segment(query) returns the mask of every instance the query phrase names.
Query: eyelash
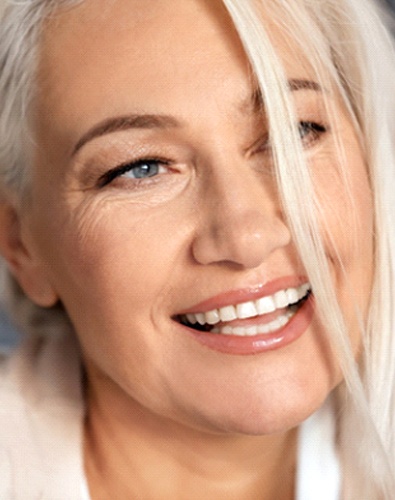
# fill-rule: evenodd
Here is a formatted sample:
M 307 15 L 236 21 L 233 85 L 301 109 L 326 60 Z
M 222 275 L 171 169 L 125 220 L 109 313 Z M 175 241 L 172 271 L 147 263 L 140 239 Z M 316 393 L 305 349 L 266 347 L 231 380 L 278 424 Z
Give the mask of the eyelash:
M 320 123 L 312 121 L 303 120 L 298 123 L 298 129 L 300 134 L 300 138 L 305 148 L 312 146 L 315 142 L 319 140 L 321 136 L 325 134 L 329 130 L 327 127 Z M 263 142 L 261 140 L 261 145 L 257 147 L 257 152 L 270 152 L 272 146 L 271 145 L 270 138 L 266 135 Z M 304 136 L 302 136 L 302 132 L 306 132 Z
M 310 146 L 310 143 L 314 143 L 320 136 L 326 133 L 328 129 L 322 124 L 316 122 L 310 121 L 300 121 L 298 125 L 298 129 L 300 132 L 303 128 L 307 131 L 307 135 L 310 131 L 313 135 L 312 139 L 306 144 Z M 303 140 L 303 137 L 300 138 Z
M 134 169 L 136 169 L 145 165 L 150 165 L 154 164 L 159 166 L 165 166 L 169 165 L 169 161 L 165 160 L 161 158 L 153 157 L 148 157 L 146 158 L 141 158 L 134 161 L 128 162 L 108 171 L 99 178 L 99 187 L 103 187 L 115 180 L 116 178 L 121 176 L 126 173 L 130 172 Z M 148 176 L 144 178 L 138 178 L 134 179 L 138 182 L 155 176 Z
M 143 158 L 123 164 L 112 169 L 107 172 L 100 177 L 98 184 L 100 188 L 105 186 L 124 174 L 145 165 L 150 165 L 154 164 L 158 166 L 165 166 L 169 165 L 169 161 L 162 158 L 154 157 L 149 157 L 147 158 Z M 319 123 L 311 121 L 300 121 L 298 125 L 298 129 L 300 133 L 302 141 L 311 134 L 313 134 L 312 138 L 308 140 L 306 147 L 308 147 L 319 139 L 324 134 L 328 131 L 327 127 Z M 148 176 L 135 179 L 137 183 L 151 178 L 156 176 Z M 270 141 L 266 140 L 263 149 L 271 149 Z M 304 136 L 301 135 L 305 132 Z

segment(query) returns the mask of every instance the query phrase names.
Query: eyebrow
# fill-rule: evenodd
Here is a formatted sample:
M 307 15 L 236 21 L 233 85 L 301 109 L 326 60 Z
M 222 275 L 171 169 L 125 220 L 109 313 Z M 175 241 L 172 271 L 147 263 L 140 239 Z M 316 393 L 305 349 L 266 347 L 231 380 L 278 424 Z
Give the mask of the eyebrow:
M 75 155 L 85 144 L 98 137 L 120 131 L 132 129 L 162 129 L 179 127 L 182 123 L 173 116 L 156 114 L 131 114 L 131 115 L 112 117 L 105 120 L 92 128 L 79 139 L 73 150 L 72 155 Z
M 305 79 L 291 79 L 288 81 L 288 85 L 291 91 L 308 90 L 316 91 L 317 92 L 322 92 L 322 88 L 320 84 L 314 81 Z
M 81 137 L 73 148 L 72 157 L 87 143 L 94 139 L 111 133 L 133 129 L 160 129 L 177 128 L 181 126 L 182 122 L 174 117 L 169 115 L 155 114 L 133 114 L 129 115 L 112 117 L 105 120 L 94 126 L 90 129 Z M 288 86 L 291 91 L 309 90 L 317 92 L 322 92 L 321 86 L 315 81 L 304 79 L 289 79 Z M 264 101 L 260 89 L 256 88 L 242 107 L 249 104 L 255 112 L 262 110 Z

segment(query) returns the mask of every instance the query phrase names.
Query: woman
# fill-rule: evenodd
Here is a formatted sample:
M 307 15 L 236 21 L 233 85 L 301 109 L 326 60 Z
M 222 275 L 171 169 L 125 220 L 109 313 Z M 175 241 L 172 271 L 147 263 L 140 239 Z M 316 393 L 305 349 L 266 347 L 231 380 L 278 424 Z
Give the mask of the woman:
M 1 498 L 182 499 L 391 499 L 394 495 L 395 414 L 393 406 L 395 381 L 393 309 L 395 240 L 393 230 L 395 67 L 391 44 L 377 8 L 368 0 L 261 1 L 217 0 L 83 0 L 9 2 L 1 24 L 0 53 L 1 250 L 11 274 L 8 289 L 15 315 L 31 334 L 3 366 L 1 389 Z

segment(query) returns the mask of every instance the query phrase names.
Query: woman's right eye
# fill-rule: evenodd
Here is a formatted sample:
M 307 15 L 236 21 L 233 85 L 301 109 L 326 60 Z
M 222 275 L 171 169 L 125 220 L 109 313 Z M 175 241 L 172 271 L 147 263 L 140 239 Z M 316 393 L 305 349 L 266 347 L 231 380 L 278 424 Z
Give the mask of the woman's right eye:
M 167 162 L 157 159 L 141 159 L 136 161 L 124 164 L 109 171 L 100 177 L 99 182 L 99 186 L 102 187 L 110 183 L 117 178 L 121 178 L 131 179 L 139 181 L 156 176 L 166 171 L 164 167 L 167 165 Z

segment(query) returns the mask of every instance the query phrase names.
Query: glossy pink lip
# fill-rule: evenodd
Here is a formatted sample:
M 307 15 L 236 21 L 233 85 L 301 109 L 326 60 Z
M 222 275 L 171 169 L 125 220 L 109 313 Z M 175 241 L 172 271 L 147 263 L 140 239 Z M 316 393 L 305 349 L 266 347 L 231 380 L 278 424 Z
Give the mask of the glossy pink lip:
M 179 324 L 181 328 L 195 339 L 200 344 L 210 349 L 221 353 L 235 355 L 256 355 L 282 348 L 298 340 L 303 334 L 309 326 L 314 315 L 314 296 L 310 295 L 289 322 L 277 331 L 270 334 L 251 336 L 224 335 L 219 333 L 214 333 L 198 331 L 184 325 Z
M 278 291 L 290 288 L 295 288 L 303 284 L 308 282 L 308 278 L 301 276 L 289 276 L 287 277 L 282 277 L 269 282 L 264 285 L 258 285 L 242 289 L 228 291 L 217 295 L 192 306 L 178 313 L 178 315 L 183 315 L 191 313 L 203 313 L 219 308 L 256 300 L 266 296 L 272 295 Z

